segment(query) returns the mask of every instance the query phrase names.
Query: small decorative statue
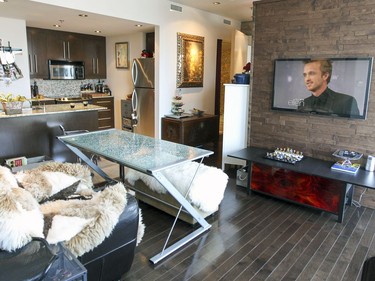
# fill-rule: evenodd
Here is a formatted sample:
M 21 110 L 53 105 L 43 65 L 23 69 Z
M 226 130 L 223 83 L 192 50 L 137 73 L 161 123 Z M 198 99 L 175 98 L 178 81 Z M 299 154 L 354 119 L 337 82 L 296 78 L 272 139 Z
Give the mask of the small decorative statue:
M 175 115 L 179 116 L 183 114 L 181 113 L 184 113 L 184 109 L 181 107 L 184 105 L 182 101 L 182 96 L 179 88 L 176 92 L 176 93 L 172 100 L 172 107 L 171 112 Z

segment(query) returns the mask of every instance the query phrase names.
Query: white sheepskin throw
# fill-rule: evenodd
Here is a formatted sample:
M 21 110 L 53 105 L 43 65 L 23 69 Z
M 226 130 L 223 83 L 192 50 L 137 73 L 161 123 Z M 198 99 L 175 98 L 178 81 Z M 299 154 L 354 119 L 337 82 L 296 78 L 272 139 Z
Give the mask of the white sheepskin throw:
M 204 212 L 214 212 L 218 210 L 219 205 L 223 198 L 225 189 L 228 181 L 228 176 L 220 169 L 199 164 L 200 166 L 187 197 L 190 202 Z M 188 163 L 167 169 L 162 171 L 163 175 L 170 181 L 183 196 L 185 196 L 195 173 L 199 165 L 197 162 L 188 162 Z M 136 180 L 141 180 L 152 190 L 159 193 L 167 193 L 165 189 L 155 178 L 128 168 L 125 170 L 125 179 L 132 185 L 134 185 Z
M 139 220 L 138 225 L 137 238 L 136 245 L 137 247 L 142 240 L 145 232 L 145 226 L 143 222 L 143 218 L 142 211 L 139 207 Z
M 10 169 L 4 166 L 0 166 L 0 188 L 11 188 L 18 187 L 18 184 L 16 179 L 10 170 Z
M 0 249 L 8 251 L 13 251 L 25 245 L 31 241 L 32 237 L 43 237 L 43 216 L 39 208 L 39 205 L 30 193 L 21 188 L 14 186 L 15 180 L 10 170 L 1 166 L 0 171 Z
M 92 195 L 92 181 L 90 171 L 87 167 L 79 164 L 49 162 L 31 170 L 20 171 L 15 176 L 18 182 L 35 197 L 38 202 L 40 202 L 48 198 L 66 188 L 78 182 L 77 192 L 86 195 Z
M 46 240 L 51 243 L 64 242 L 65 244 L 75 256 L 80 256 L 102 243 L 105 238 L 109 236 L 117 223 L 120 215 L 124 209 L 127 202 L 126 197 L 126 190 L 121 182 L 117 184 L 106 188 L 104 190 L 95 194 L 91 200 L 72 200 L 64 201 L 60 200 L 46 203 L 40 206 L 46 220 L 51 220 L 51 225 L 46 236 Z M 66 223 L 73 225 L 73 218 L 75 218 L 75 233 L 71 231 L 64 231 Z
M 90 169 L 86 166 L 78 163 L 69 163 L 51 162 L 47 162 L 44 164 L 39 166 L 35 169 L 33 170 L 41 171 L 58 172 L 62 172 L 66 174 L 74 177 L 80 180 L 80 184 L 77 189 L 78 193 L 79 192 L 84 189 L 91 189 L 93 185 L 91 173 Z
M 84 186 L 92 182 L 87 177 L 86 168 L 67 163 L 58 163 L 24 172 L 20 172 L 15 176 L 8 168 L 0 166 L 0 249 L 8 251 L 19 249 L 31 241 L 33 237 L 45 237 L 48 242 L 52 244 L 64 242 L 74 255 L 79 256 L 93 249 L 100 244 L 110 235 L 117 223 L 119 218 L 127 203 L 126 190 L 122 183 L 107 187 L 101 192 L 92 192 L 91 185 Z M 92 196 L 83 196 L 86 200 L 71 199 L 66 201 L 65 194 L 70 197 L 72 190 L 77 188 L 77 180 L 85 182 L 80 193 L 87 192 Z M 139 222 L 137 244 L 141 242 L 144 234 L 145 227 L 142 221 L 142 213 L 139 209 Z M 16 176 L 19 180 L 25 188 L 18 187 Z M 37 201 L 45 197 L 47 202 L 43 204 Z M 64 188 L 71 184 L 69 188 Z

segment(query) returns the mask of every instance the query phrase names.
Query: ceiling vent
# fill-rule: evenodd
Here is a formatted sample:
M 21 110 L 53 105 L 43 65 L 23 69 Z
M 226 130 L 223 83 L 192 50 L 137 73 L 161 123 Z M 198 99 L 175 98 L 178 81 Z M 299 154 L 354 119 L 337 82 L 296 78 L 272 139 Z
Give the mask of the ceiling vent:
M 171 3 L 170 10 L 173 11 L 182 12 L 182 7 L 172 4 Z
M 224 24 L 231 25 L 231 21 L 226 19 L 223 20 Z

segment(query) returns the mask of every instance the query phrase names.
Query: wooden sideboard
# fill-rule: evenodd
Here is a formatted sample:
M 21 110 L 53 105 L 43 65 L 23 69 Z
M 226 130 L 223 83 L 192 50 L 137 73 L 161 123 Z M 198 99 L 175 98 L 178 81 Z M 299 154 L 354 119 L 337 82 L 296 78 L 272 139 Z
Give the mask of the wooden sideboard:
M 214 151 L 214 157 L 210 157 L 210 159 L 216 158 L 218 154 L 219 126 L 219 116 L 216 115 L 204 114 L 205 115 L 180 118 L 162 117 L 162 128 L 161 139 L 191 146 L 198 147 Z M 217 162 L 213 164 L 217 167 Z
M 353 185 L 361 186 L 373 189 L 375 188 L 375 173 L 366 171 L 362 167 L 355 175 L 342 172 L 330 170 L 334 161 L 326 161 L 309 157 L 305 157 L 299 162 L 294 165 L 265 158 L 266 153 L 271 151 L 261 148 L 249 147 L 230 154 L 229 156 L 246 161 L 248 166 L 248 178 L 247 187 L 249 192 L 257 192 L 280 199 L 310 207 L 316 209 L 332 213 L 338 216 L 338 221 L 342 223 L 344 216 L 345 204 L 352 204 L 353 189 Z

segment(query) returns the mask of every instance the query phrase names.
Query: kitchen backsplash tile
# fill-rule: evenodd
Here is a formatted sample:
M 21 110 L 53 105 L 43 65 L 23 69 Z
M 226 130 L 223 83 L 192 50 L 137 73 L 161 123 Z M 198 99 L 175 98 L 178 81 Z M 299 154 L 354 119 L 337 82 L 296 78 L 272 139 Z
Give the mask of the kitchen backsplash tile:
M 86 84 L 91 83 L 94 88 L 98 80 L 92 80 L 88 79 L 84 80 L 49 80 L 37 79 L 33 79 L 29 82 L 33 84 L 35 80 L 38 86 L 39 94 L 44 95 L 44 97 L 52 98 L 67 97 L 80 97 L 80 88 L 82 84 Z

